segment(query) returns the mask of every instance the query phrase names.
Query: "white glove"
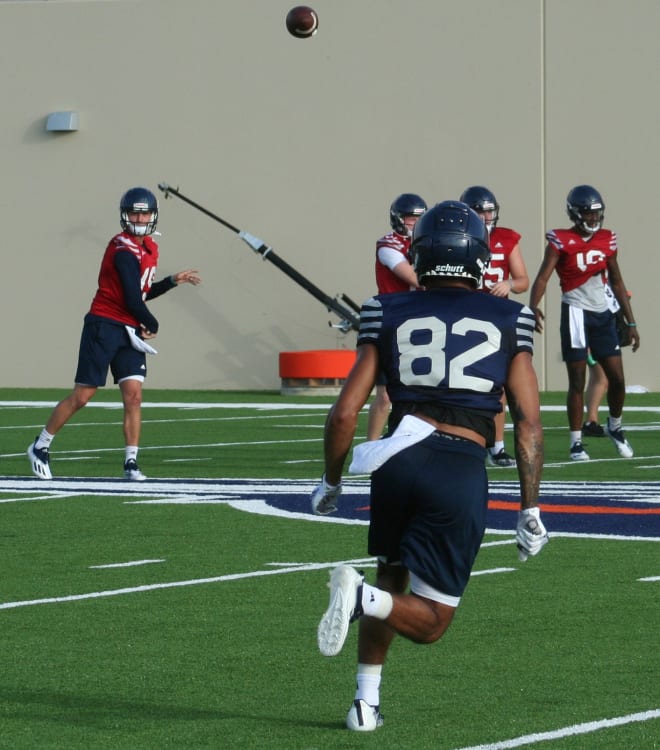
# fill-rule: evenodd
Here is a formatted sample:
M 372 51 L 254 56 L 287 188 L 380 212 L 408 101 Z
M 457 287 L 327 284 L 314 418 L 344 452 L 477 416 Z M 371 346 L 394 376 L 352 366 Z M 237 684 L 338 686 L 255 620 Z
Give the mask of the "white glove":
M 548 534 L 540 518 L 540 508 L 537 506 L 519 511 L 516 533 L 516 540 L 519 553 L 519 560 L 525 562 L 529 556 L 534 556 L 538 554 L 549 539 Z
M 337 510 L 337 500 L 341 494 L 342 490 L 341 482 L 335 486 L 328 484 L 324 474 L 321 480 L 321 484 L 316 488 L 312 494 L 311 499 L 312 513 L 319 515 L 325 515 L 333 512 Z

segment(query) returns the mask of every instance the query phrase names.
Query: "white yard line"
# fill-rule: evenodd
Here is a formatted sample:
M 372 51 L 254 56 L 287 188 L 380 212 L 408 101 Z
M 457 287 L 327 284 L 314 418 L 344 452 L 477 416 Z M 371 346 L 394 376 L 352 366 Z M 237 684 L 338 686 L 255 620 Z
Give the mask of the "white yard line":
M 660 718 L 660 709 L 651 710 L 612 718 L 572 725 L 552 731 L 531 734 L 503 741 L 460 748 L 459 750 L 507 750 L 547 741 L 596 732 L 601 730 L 637 722 L 643 722 Z
M 268 570 L 252 571 L 245 573 L 228 574 L 214 577 L 160 583 L 63 596 L 0 603 L 0 610 L 48 604 L 64 603 L 132 594 L 172 588 L 177 588 L 260 577 L 316 570 L 330 569 L 342 564 L 364 565 L 375 564 L 372 558 L 355 560 L 337 561 L 326 563 L 299 563 L 283 566 L 277 563 L 270 563 L 274 567 Z M 498 568 L 482 571 L 473 571 L 472 576 L 514 571 L 516 568 Z M 93 566 L 96 567 L 120 567 L 116 566 Z M 154 560 L 142 562 L 159 562 Z

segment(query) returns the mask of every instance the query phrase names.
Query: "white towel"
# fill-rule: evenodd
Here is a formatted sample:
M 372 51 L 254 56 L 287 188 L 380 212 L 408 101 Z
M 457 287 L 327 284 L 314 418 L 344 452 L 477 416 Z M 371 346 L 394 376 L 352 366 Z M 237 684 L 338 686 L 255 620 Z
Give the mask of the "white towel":
M 575 305 L 569 305 L 569 325 L 572 348 L 586 348 L 586 342 L 584 324 L 584 313 L 582 309 L 574 306 Z
M 150 345 L 144 340 L 137 335 L 136 330 L 132 326 L 126 325 L 125 328 L 128 334 L 132 347 L 137 350 L 149 354 L 157 354 L 157 350 Z
M 353 451 L 353 458 L 349 468 L 349 474 L 366 474 L 371 473 L 380 467 L 390 458 L 404 449 L 419 442 L 435 431 L 435 427 L 431 424 L 412 415 L 405 415 L 392 435 L 388 438 L 365 442 L 356 446 Z

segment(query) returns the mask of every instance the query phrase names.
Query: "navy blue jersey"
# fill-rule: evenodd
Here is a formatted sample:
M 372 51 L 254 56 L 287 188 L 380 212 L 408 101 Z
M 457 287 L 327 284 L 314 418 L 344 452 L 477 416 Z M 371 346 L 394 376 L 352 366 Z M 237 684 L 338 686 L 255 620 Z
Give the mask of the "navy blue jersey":
M 530 308 L 514 301 L 455 287 L 374 296 L 362 304 L 357 345 L 374 344 L 378 349 L 381 368 L 386 377 L 388 393 L 393 404 L 428 403 L 445 408 L 495 414 L 501 411 L 501 398 L 512 358 L 520 352 L 533 352 L 534 315 Z

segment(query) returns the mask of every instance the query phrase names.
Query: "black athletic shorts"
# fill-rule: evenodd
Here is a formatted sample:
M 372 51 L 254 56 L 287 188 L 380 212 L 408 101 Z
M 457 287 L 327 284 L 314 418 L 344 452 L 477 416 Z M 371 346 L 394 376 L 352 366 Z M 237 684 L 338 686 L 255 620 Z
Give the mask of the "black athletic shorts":
M 436 432 L 420 442 L 398 453 L 371 475 L 371 511 L 368 542 L 368 553 L 391 563 L 399 562 L 432 588 L 451 597 L 461 597 L 466 586 L 485 531 L 488 496 L 488 486 L 485 465 L 485 449 L 471 441 Z
M 127 333 L 123 324 L 99 316 L 88 314 L 85 318 L 81 337 L 78 363 L 75 379 L 76 384 L 102 387 L 106 384 L 108 369 L 112 372 L 115 383 L 131 377 L 142 379 L 146 376 L 146 356 L 132 347 Z

